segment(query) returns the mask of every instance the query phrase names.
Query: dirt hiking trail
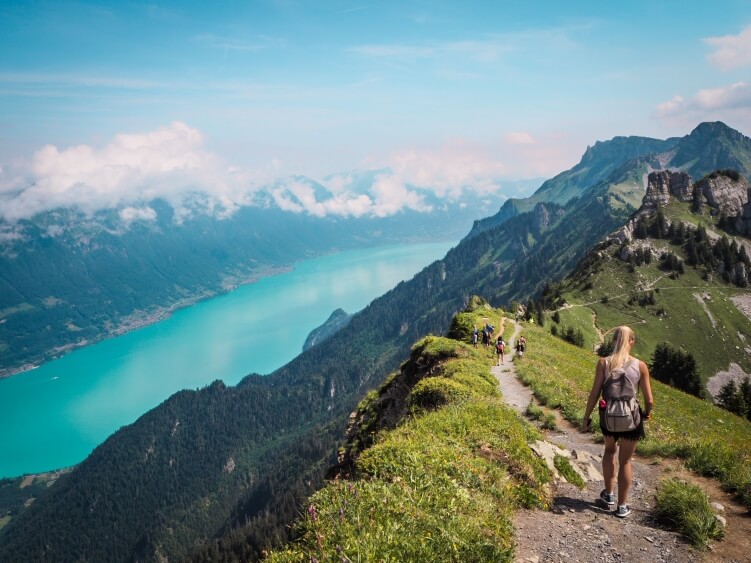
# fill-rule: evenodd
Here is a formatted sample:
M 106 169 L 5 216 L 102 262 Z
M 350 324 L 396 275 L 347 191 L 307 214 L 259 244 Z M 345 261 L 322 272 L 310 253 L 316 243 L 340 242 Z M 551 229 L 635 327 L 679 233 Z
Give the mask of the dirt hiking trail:
M 751 561 L 751 520 L 745 507 L 733 501 L 731 496 L 723 491 L 716 481 L 697 476 L 685 469 L 679 459 L 643 458 L 635 455 L 633 459 L 633 482 L 629 497 L 632 514 L 621 520 L 596 500 L 603 487 L 601 462 L 604 445 L 595 443 L 591 433 L 583 433 L 556 412 L 557 430 L 543 430 L 549 445 L 538 444 L 543 449 L 551 444 L 562 448 L 586 481 L 586 488 L 580 489 L 558 476 L 553 487 L 553 502 L 550 510 L 519 510 L 514 521 L 517 546 L 516 561 L 526 563 L 559 562 L 674 562 L 678 563 L 705 562 L 743 563 Z M 714 542 L 710 551 L 696 550 L 675 533 L 661 528 L 651 516 L 655 495 L 661 479 L 668 476 L 675 476 L 697 484 L 708 494 L 710 501 L 720 503 L 725 509 L 720 513 L 727 521 L 724 541 Z M 518 380 L 514 361 L 525 361 L 508 354 L 502 365 L 491 368 L 506 402 L 523 416 L 530 401 L 535 401 L 532 391 Z M 518 322 L 509 346 L 511 351 L 522 329 Z

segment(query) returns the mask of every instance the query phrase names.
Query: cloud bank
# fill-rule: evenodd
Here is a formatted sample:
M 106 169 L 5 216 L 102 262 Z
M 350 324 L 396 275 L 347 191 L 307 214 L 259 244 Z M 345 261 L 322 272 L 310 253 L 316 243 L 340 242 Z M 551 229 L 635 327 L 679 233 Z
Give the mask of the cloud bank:
M 39 150 L 25 163 L 0 168 L 0 218 L 13 222 L 59 208 L 74 208 L 90 216 L 103 209 L 115 209 L 126 226 L 135 221 L 154 221 L 158 215 L 149 204 L 158 198 L 174 207 L 177 222 L 195 213 L 205 213 L 221 218 L 232 215 L 241 206 L 274 204 L 284 211 L 322 217 L 331 215 L 343 217 L 384 217 L 407 210 L 430 213 L 440 200 L 458 201 L 464 198 L 498 192 L 503 188 L 498 179 L 508 173 L 508 167 L 483 148 L 459 140 L 431 150 L 404 149 L 387 156 L 379 165 L 377 172 L 335 175 L 321 183 L 302 177 L 275 180 L 273 161 L 266 170 L 246 171 L 228 164 L 205 148 L 202 132 L 181 122 L 175 122 L 153 131 L 118 135 L 102 146 L 81 145 L 65 148 L 48 145 Z M 496 151 L 540 150 L 530 133 L 512 132 L 496 147 Z

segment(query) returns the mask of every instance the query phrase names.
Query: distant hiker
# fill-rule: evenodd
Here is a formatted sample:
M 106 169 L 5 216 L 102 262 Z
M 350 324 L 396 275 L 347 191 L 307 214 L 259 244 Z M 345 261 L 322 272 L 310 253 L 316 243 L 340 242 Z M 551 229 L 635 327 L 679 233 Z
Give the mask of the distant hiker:
M 502 335 L 499 335 L 496 342 L 496 350 L 498 357 L 498 364 L 500 367 L 504 361 L 504 355 L 505 343 L 503 339 Z
M 589 431 L 591 423 L 590 416 L 599 398 L 600 425 L 605 441 L 605 449 L 602 464 L 605 488 L 600 495 L 600 500 L 610 509 L 616 505 L 616 497 L 614 493 L 616 448 L 618 445 L 618 488 L 616 516 L 624 519 L 632 512 L 627 502 L 632 480 L 632 468 L 631 459 L 638 441 L 645 437 L 644 420 L 650 418 L 654 403 L 651 389 L 649 372 L 646 363 L 629 355 L 635 340 L 635 334 L 629 326 L 621 326 L 615 329 L 613 340 L 613 354 L 605 358 L 601 358 L 596 368 L 594 381 L 587 403 L 582 424 L 582 431 Z M 642 411 L 638 401 L 638 388 L 642 391 L 646 410 Z
M 494 326 L 488 323 L 486 323 L 484 330 L 485 335 L 484 342 L 486 346 L 486 348 L 490 347 L 490 345 L 492 341 L 492 337 L 494 330 Z
M 473 329 L 472 338 L 472 342 L 474 347 L 477 348 L 479 333 L 476 324 Z
M 521 338 L 517 339 L 516 346 L 516 350 L 518 358 L 522 358 L 526 348 L 526 341 L 523 337 L 519 337 Z

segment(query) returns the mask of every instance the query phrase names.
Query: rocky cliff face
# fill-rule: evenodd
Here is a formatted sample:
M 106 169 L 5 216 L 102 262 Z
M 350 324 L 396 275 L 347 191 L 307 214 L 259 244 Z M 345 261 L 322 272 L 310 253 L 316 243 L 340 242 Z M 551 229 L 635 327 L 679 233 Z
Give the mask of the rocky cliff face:
M 736 217 L 743 214 L 744 207 L 748 204 L 749 198 L 748 194 L 749 184 L 745 177 L 738 175 L 734 177 L 723 174 L 713 174 L 702 179 L 696 183 L 695 187 L 706 199 L 709 206 L 720 211 L 720 212 L 729 217 Z
M 682 201 L 691 201 L 693 193 L 691 185 L 691 176 L 684 172 L 673 172 L 665 170 L 657 172 L 649 173 L 646 193 L 643 202 L 643 206 L 653 208 L 661 207 L 668 204 L 672 196 Z
M 620 243 L 632 240 L 635 227 L 642 216 L 651 215 L 660 207 L 664 207 L 674 198 L 682 202 L 691 202 L 696 190 L 700 193 L 707 205 L 718 213 L 735 220 L 735 229 L 742 234 L 751 233 L 751 203 L 749 203 L 749 182 L 745 177 L 733 171 L 715 171 L 692 185 L 690 174 L 665 170 L 650 173 L 648 177 L 646 193 L 641 207 L 625 225 L 610 235 L 609 239 Z

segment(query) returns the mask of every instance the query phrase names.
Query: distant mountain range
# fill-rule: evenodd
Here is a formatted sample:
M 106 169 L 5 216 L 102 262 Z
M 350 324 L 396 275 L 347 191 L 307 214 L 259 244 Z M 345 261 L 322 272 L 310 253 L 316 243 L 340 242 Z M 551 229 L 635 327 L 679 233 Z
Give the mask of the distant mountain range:
M 326 202 L 335 196 L 322 185 L 306 177 L 297 177 L 259 191 L 250 205 L 238 208 L 232 216 L 224 218 L 207 215 L 204 210 L 197 210 L 187 217 L 178 218 L 170 205 L 159 200 L 147 203 L 148 215 L 130 217 L 124 209 L 109 209 L 87 216 L 72 209 L 60 209 L 12 224 L 0 222 L 0 376 L 12 374 L 24 365 L 37 364 L 79 346 L 164 318 L 172 309 L 228 290 L 262 276 L 274 274 L 306 258 L 349 249 L 394 243 L 455 240 L 461 237 L 476 218 L 497 209 L 506 196 L 499 192 L 480 197 L 467 193 L 454 200 L 440 199 L 427 190 L 419 193 L 431 212 L 420 212 L 408 209 L 382 216 L 345 217 L 334 214 L 319 216 L 305 209 L 313 205 L 289 185 L 308 188 L 317 202 Z M 350 194 L 369 194 L 378 178 L 389 171 L 374 171 L 348 175 Z M 528 188 L 529 182 L 508 183 L 509 194 Z M 281 202 L 295 212 L 279 208 Z
M 265 547 L 289 538 L 288 523 L 299 514 L 299 505 L 335 461 L 349 414 L 367 390 L 377 387 L 408 356 L 411 344 L 427 333 L 445 333 L 454 314 L 463 308 L 471 295 L 479 295 L 497 306 L 530 299 L 571 274 L 578 285 L 565 286 L 568 291 L 592 291 L 594 299 L 602 299 L 590 262 L 581 260 L 602 250 L 593 247 L 629 221 L 645 196 L 649 170 L 672 166 L 688 171 L 697 179 L 734 163 L 741 176 L 749 176 L 751 140 L 721 123 L 701 124 L 689 136 L 665 141 L 624 137 L 591 146 L 577 166 L 546 183 L 531 198 L 505 204 L 495 217 L 476 223 L 471 233 L 444 258 L 382 296 L 349 320 L 346 338 L 329 338 L 267 377 L 251 375 L 231 389 L 219 382 L 199 391 L 181 391 L 128 427 L 121 429 L 0 531 L 0 560 L 150 560 L 191 558 L 196 561 L 238 561 L 259 558 Z M 706 210 L 713 223 L 720 219 Z

